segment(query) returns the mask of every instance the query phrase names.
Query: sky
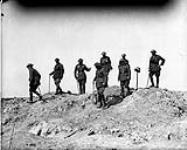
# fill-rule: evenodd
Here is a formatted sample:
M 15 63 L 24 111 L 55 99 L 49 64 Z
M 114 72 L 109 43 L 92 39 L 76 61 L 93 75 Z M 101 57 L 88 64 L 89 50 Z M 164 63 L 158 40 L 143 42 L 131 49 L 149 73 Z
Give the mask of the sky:
M 160 87 L 172 90 L 176 90 L 187 91 L 187 47 L 186 43 L 187 35 L 187 0 L 178 0 L 173 4 L 165 8 L 157 9 L 130 8 L 126 7 L 106 8 L 59 8 L 37 9 L 31 10 L 23 8 L 13 1 L 9 1 L 3 4 L 3 11 L 5 15 L 3 19 L 3 25 L 2 34 L 3 32 L 2 59 L 2 97 L 9 97 L 28 96 L 28 71 L 25 66 L 29 63 L 33 63 L 35 68 L 42 74 L 41 85 L 41 90 L 43 94 L 48 92 L 49 78 L 49 74 L 53 69 L 55 64 L 54 59 L 58 57 L 65 68 L 65 73 L 61 85 L 64 91 L 70 90 L 77 93 L 77 83 L 74 77 L 74 68 L 79 58 L 83 58 L 86 65 L 92 68 L 87 74 L 88 77 L 86 86 L 87 92 L 92 92 L 92 82 L 95 75 L 95 70 L 94 63 L 100 60 L 102 50 L 106 51 L 112 62 L 113 69 L 109 75 L 109 86 L 120 84 L 117 80 L 118 72 L 118 65 L 121 54 L 126 53 L 128 59 L 132 70 L 132 77 L 130 86 L 135 88 L 136 84 L 136 75 L 133 69 L 138 66 L 142 69 L 139 75 L 139 87 L 146 87 L 148 75 L 148 67 L 151 49 L 156 49 L 159 55 L 165 58 L 166 62 L 162 69 L 160 80 Z M 51 91 L 55 91 L 54 81 L 51 78 Z

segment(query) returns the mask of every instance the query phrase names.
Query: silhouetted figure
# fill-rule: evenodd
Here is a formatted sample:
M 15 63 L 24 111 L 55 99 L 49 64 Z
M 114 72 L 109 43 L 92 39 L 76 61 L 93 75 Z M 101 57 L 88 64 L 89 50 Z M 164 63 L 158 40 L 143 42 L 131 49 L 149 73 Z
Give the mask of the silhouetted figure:
M 63 92 L 60 86 L 60 84 L 64 74 L 64 68 L 62 64 L 61 64 L 59 59 L 57 57 L 55 60 L 56 64 L 54 68 L 54 71 L 53 71 L 49 74 L 50 76 L 53 75 L 54 82 L 56 86 L 56 94 L 55 92 L 56 96 L 58 94 L 62 94 Z
M 154 87 L 155 85 L 153 79 L 153 75 L 157 76 L 156 77 L 156 87 L 159 88 L 159 80 L 161 68 L 162 64 L 163 66 L 165 62 L 165 59 L 160 56 L 156 54 L 156 50 L 153 50 L 151 51 L 152 55 L 149 62 L 149 75 L 151 82 L 151 87 Z M 161 64 L 160 62 L 161 60 Z
M 106 52 L 102 52 L 101 54 L 102 56 L 100 60 L 100 63 L 103 68 L 104 68 L 104 72 L 106 76 L 106 84 L 105 84 L 107 88 L 108 86 L 108 78 L 110 70 L 112 70 L 111 62 L 110 57 L 106 55 Z
M 33 93 L 34 93 L 38 96 L 39 96 L 40 101 L 42 98 L 41 94 L 36 91 L 40 84 L 41 75 L 40 74 L 37 70 L 33 68 L 33 64 L 28 64 L 27 67 L 29 71 L 29 90 L 30 100 L 27 102 L 32 103 L 33 101 Z
M 74 75 L 78 83 L 79 89 L 79 94 L 84 94 L 86 89 L 86 85 L 85 87 L 86 84 L 87 78 L 85 71 L 90 71 L 91 69 L 92 68 L 88 68 L 84 63 L 83 65 L 83 59 L 80 58 L 78 61 L 78 64 L 76 66 L 74 71 Z
M 126 54 L 124 54 L 123 53 L 122 58 L 119 62 L 118 68 L 119 70 L 118 81 L 120 81 L 121 93 L 120 95 L 123 97 L 127 96 L 130 92 L 130 88 L 129 86 L 131 78 L 131 71 L 130 66 L 128 60 L 124 57 L 126 57 Z M 125 89 L 126 87 L 127 91 L 125 93 Z
M 103 69 L 100 63 L 95 63 L 96 71 L 96 75 L 94 79 L 94 82 L 96 82 L 97 94 L 97 106 L 98 108 L 102 107 L 104 108 L 108 107 L 106 105 L 104 93 L 106 87 L 105 83 L 106 85 L 106 76 L 104 71 L 104 67 Z

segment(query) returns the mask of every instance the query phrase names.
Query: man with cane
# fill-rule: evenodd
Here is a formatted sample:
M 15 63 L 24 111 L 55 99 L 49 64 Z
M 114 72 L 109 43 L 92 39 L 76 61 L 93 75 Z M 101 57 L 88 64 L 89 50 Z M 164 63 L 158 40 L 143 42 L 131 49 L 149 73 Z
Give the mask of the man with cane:
M 48 75 L 50 76 L 53 75 L 54 82 L 56 86 L 56 91 L 55 95 L 62 94 L 63 92 L 60 86 L 60 84 L 64 74 L 64 68 L 62 64 L 60 62 L 59 58 L 56 58 L 55 60 L 56 64 L 53 71 Z M 49 76 L 49 81 L 50 81 L 50 77 Z M 50 86 L 50 83 L 49 84 Z
M 33 103 L 33 93 L 34 93 L 38 96 L 39 96 L 40 101 L 42 98 L 42 97 L 41 93 L 40 93 L 36 91 L 40 84 L 41 75 L 40 74 L 37 70 L 33 68 L 33 63 L 32 65 L 31 63 L 27 65 L 27 67 L 29 71 L 29 87 L 30 101 L 29 99 L 28 103 Z

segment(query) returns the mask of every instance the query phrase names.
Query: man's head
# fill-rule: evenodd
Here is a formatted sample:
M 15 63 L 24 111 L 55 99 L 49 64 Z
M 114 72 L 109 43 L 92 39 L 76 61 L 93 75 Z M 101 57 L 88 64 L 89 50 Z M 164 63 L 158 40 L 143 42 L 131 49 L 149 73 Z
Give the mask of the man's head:
M 30 63 L 26 66 L 28 69 L 33 68 L 33 64 L 31 63 Z
M 102 67 L 100 63 L 97 62 L 94 64 L 97 69 L 101 69 Z
M 59 57 L 58 59 L 57 57 L 55 60 L 56 63 L 59 63 L 60 61 Z
M 124 54 L 121 55 L 123 59 L 124 58 L 126 57 L 126 56 L 125 52 Z
M 81 58 L 79 58 L 78 63 L 82 64 L 83 63 L 83 59 Z
M 151 50 L 152 55 L 155 55 L 156 54 L 156 50 L 152 49 L 154 50 Z
M 106 56 L 106 52 L 104 50 L 101 54 L 102 56 Z

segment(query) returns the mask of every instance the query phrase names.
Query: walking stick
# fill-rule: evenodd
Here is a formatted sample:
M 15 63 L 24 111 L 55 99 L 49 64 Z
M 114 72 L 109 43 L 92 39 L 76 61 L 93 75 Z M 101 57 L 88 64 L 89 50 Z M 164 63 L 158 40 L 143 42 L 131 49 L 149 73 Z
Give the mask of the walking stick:
M 141 68 L 137 67 L 133 70 L 136 72 L 136 90 L 138 90 L 138 73 L 140 73 L 140 69 Z
M 146 87 L 147 89 L 149 84 L 149 78 L 150 80 L 149 75 L 148 73 L 148 75 Z
M 77 86 L 78 94 L 80 94 L 80 89 L 78 79 L 77 81 Z
M 48 93 L 50 93 L 50 74 L 49 77 L 49 86 L 48 84 L 49 89 Z

